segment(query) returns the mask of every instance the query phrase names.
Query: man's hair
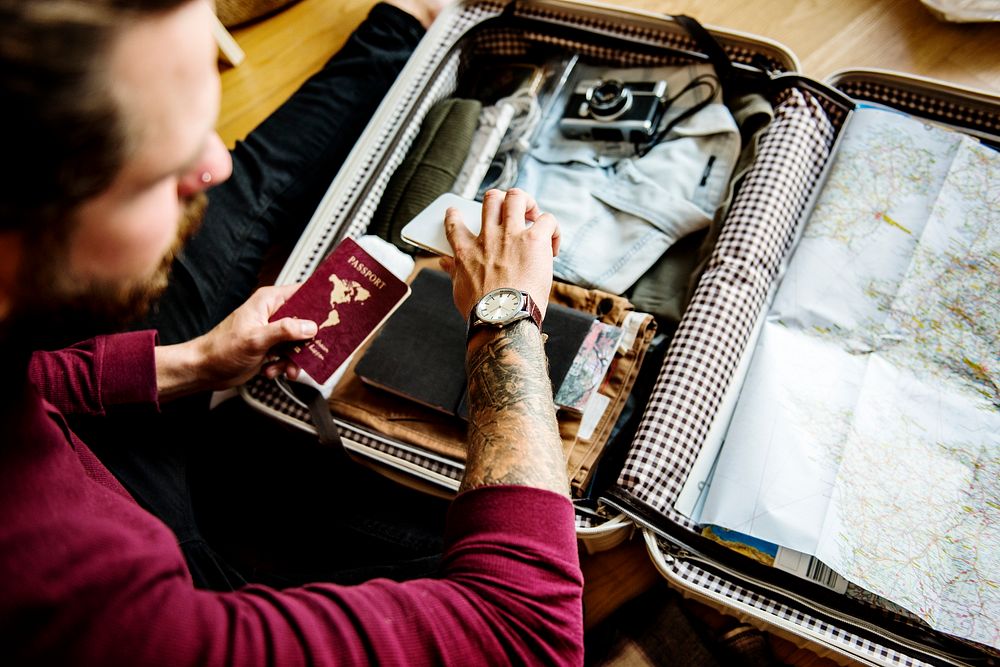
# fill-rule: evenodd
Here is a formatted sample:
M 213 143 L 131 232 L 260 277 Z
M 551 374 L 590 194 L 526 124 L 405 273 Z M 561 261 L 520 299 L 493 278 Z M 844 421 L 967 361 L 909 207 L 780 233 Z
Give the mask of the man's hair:
M 66 224 L 75 207 L 108 187 L 126 161 L 131 143 L 126 120 L 112 92 L 108 72 L 109 57 L 119 32 L 137 20 L 177 8 L 193 0 L 0 0 L 0 191 L 0 230 L 16 229 L 43 235 Z

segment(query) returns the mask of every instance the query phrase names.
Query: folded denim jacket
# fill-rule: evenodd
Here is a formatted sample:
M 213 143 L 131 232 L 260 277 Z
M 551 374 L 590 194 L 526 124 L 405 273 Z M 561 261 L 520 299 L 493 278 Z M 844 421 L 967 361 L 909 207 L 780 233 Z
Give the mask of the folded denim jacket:
M 674 242 L 695 230 L 708 226 L 727 196 L 730 178 L 741 148 L 737 124 L 724 104 L 713 101 L 672 128 L 665 138 L 639 157 L 631 144 L 586 141 L 562 137 L 558 128 L 559 114 L 545 120 L 538 143 L 520 167 L 517 186 L 534 195 L 541 209 L 554 214 L 560 224 L 562 241 L 554 269 L 558 279 L 620 295 L 641 277 Z M 614 76 L 625 81 L 659 79 L 668 80 L 668 91 L 680 89 L 695 76 L 712 73 L 711 66 L 698 66 L 607 71 L 589 66 L 579 66 L 573 80 Z M 699 101 L 695 92 L 681 97 L 666 113 L 666 122 Z

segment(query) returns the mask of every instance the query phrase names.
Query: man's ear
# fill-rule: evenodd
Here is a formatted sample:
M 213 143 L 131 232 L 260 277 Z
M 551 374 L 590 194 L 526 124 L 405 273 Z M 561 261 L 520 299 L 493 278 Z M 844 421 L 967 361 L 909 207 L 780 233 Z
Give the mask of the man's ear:
M 0 236 L 0 321 L 5 320 L 13 308 L 17 279 L 20 273 L 20 268 L 23 251 L 23 233 L 12 231 L 1 231 Z

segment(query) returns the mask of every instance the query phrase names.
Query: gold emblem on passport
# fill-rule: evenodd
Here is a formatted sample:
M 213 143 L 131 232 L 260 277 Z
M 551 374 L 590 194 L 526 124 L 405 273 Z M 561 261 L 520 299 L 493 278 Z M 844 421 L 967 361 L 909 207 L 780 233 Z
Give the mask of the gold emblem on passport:
M 335 274 L 331 274 L 328 279 L 332 284 L 329 298 L 330 310 L 325 321 L 318 327 L 323 328 L 331 326 L 337 326 L 340 322 L 340 316 L 336 308 L 339 305 L 354 302 L 364 302 L 370 297 L 370 292 L 359 283 L 353 280 L 342 279 Z

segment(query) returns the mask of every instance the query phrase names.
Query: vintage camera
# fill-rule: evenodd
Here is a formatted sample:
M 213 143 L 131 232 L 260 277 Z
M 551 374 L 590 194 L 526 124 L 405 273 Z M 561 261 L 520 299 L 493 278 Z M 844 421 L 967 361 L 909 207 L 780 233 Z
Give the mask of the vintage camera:
M 641 82 L 625 82 L 609 79 L 580 81 L 571 95 L 559 123 L 560 131 L 568 138 L 602 141 L 627 141 L 635 143 L 647 142 L 654 137 L 665 109 L 667 81 Z

